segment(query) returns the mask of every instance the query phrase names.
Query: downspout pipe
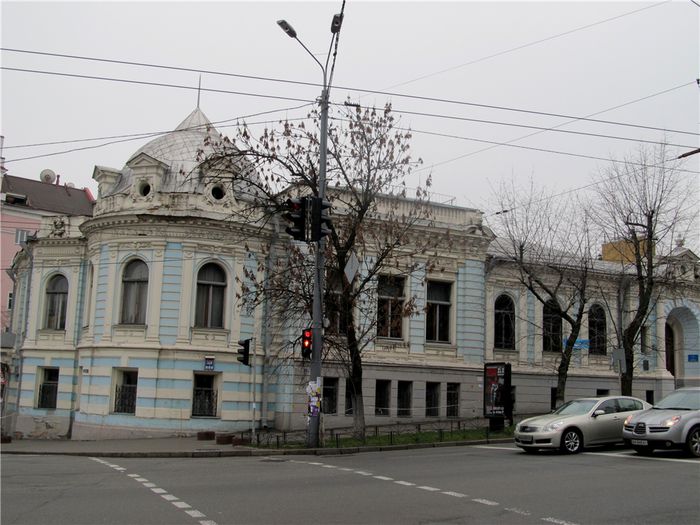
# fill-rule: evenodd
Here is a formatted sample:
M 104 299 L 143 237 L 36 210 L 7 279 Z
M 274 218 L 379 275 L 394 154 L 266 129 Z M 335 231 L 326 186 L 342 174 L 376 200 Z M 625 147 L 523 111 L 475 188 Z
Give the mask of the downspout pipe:
M 268 427 L 268 422 L 267 417 L 268 413 L 269 387 L 269 379 L 267 371 L 267 365 L 270 353 L 270 349 L 272 338 L 272 310 L 269 297 L 267 293 L 268 282 L 273 270 L 273 254 L 274 248 L 278 239 L 279 225 L 279 218 L 277 214 L 273 214 L 273 230 L 266 267 L 265 284 L 265 297 L 263 310 L 264 326 L 264 331 L 262 335 L 263 362 L 261 367 L 262 379 L 261 410 L 261 427 L 264 429 Z
M 15 417 L 12 422 L 11 434 L 14 434 L 14 427 L 16 423 L 16 417 L 19 416 L 22 391 L 23 371 L 24 358 L 23 353 L 23 344 L 28 332 L 29 309 L 31 296 L 32 280 L 34 268 L 34 261 L 32 249 L 26 241 L 21 245 L 28 257 L 30 262 L 26 290 L 26 297 L 24 301 L 24 312 L 23 327 L 15 341 L 15 352 L 19 360 L 19 364 L 17 393 L 15 409 Z

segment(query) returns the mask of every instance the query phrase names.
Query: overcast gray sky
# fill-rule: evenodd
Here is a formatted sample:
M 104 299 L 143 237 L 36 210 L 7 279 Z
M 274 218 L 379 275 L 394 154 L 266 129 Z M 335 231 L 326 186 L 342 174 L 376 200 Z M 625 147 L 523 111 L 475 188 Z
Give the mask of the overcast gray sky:
M 606 162 L 597 158 L 621 157 L 635 151 L 638 140 L 670 142 L 675 154 L 699 147 L 699 0 L 651 2 L 374 2 L 349 0 L 346 4 L 331 97 L 334 102 L 353 101 L 380 106 L 390 100 L 403 125 L 414 129 L 413 152 L 425 161 L 421 179 L 432 170 L 437 199 L 454 198 L 453 203 L 488 210 L 492 189 L 503 179 L 531 177 L 559 192 L 584 186 Z M 43 168 L 52 168 L 66 182 L 97 189 L 91 175 L 95 165 L 119 168 L 148 138 L 102 145 L 119 139 L 21 147 L 26 145 L 173 130 L 197 104 L 198 73 L 22 53 L 8 49 L 72 55 L 320 84 L 321 70 L 301 47 L 282 32 L 275 22 L 283 17 L 294 26 L 300 39 L 323 61 L 330 41 L 330 20 L 341 8 L 342 0 L 315 2 L 2 2 L 2 67 L 59 73 L 55 75 L 2 69 L 2 131 L 9 174 L 36 179 Z M 269 115 L 248 117 L 249 123 L 305 115 L 308 108 L 291 109 L 312 100 L 319 96 L 320 87 L 203 73 L 200 107 L 213 123 L 233 119 L 216 127 L 229 135 L 236 118 L 277 110 Z M 550 128 L 572 119 L 540 113 L 600 119 L 611 123 L 579 121 L 558 128 L 572 133 L 548 131 L 513 143 L 482 150 L 538 131 L 517 125 Z M 685 169 L 700 171 L 700 155 L 688 158 Z M 84 150 L 26 160 L 19 159 L 88 147 Z M 65 74 L 110 78 L 122 81 L 70 77 Z M 494 125 L 455 118 L 500 121 Z M 170 87 L 140 84 L 132 81 L 182 86 Z M 350 88 L 388 92 L 368 94 Z M 596 137 L 581 133 L 625 138 Z

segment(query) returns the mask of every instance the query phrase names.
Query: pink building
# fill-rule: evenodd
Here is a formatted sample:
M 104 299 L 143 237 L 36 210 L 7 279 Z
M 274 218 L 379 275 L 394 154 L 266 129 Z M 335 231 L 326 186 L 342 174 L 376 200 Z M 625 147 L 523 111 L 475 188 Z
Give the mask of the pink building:
M 4 174 L 0 183 L 1 266 L 0 279 L 0 327 L 3 337 L 3 347 L 7 346 L 13 302 L 13 281 L 8 271 L 15 255 L 21 249 L 21 245 L 39 229 L 42 216 L 63 216 L 84 215 L 91 216 L 95 199 L 88 188 L 76 189 L 70 183 L 60 185 L 60 176 L 56 176 L 53 171 L 47 169 L 42 171 L 37 181 Z

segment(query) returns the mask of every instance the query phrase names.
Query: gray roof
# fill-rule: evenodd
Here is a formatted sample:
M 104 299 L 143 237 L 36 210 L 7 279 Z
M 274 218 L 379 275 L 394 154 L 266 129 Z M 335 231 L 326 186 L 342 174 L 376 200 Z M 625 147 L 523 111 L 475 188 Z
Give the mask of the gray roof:
M 168 165 L 172 171 L 189 173 L 198 166 L 197 155 L 198 151 L 204 149 L 206 138 L 218 139 L 218 134 L 209 120 L 200 109 L 196 108 L 174 130 L 153 140 L 142 147 L 131 156 L 129 161 L 143 153 Z
M 3 205 L 11 205 L 63 215 L 83 216 L 93 216 L 94 199 L 89 189 L 85 188 L 81 189 L 23 178 L 5 174 L 2 178 L 2 193 L 27 197 L 25 202 L 13 204 L 6 201 Z

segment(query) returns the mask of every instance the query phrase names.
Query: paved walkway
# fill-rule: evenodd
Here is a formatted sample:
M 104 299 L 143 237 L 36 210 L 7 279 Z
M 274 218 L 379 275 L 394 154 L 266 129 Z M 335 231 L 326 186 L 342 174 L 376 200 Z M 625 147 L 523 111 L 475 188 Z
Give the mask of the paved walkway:
M 296 455 L 332 455 L 376 451 L 402 450 L 416 448 L 427 448 L 462 445 L 485 444 L 486 440 L 383 446 L 309 449 L 299 448 L 280 449 L 270 448 L 259 448 L 228 444 L 220 445 L 214 440 L 199 440 L 195 437 L 173 437 L 171 438 L 156 438 L 84 441 L 62 440 L 35 440 L 27 439 L 17 440 L 1 445 L 0 450 L 1 454 L 30 454 L 71 455 L 105 457 L 218 457 L 241 456 Z M 512 439 L 491 439 L 487 443 L 512 442 Z

